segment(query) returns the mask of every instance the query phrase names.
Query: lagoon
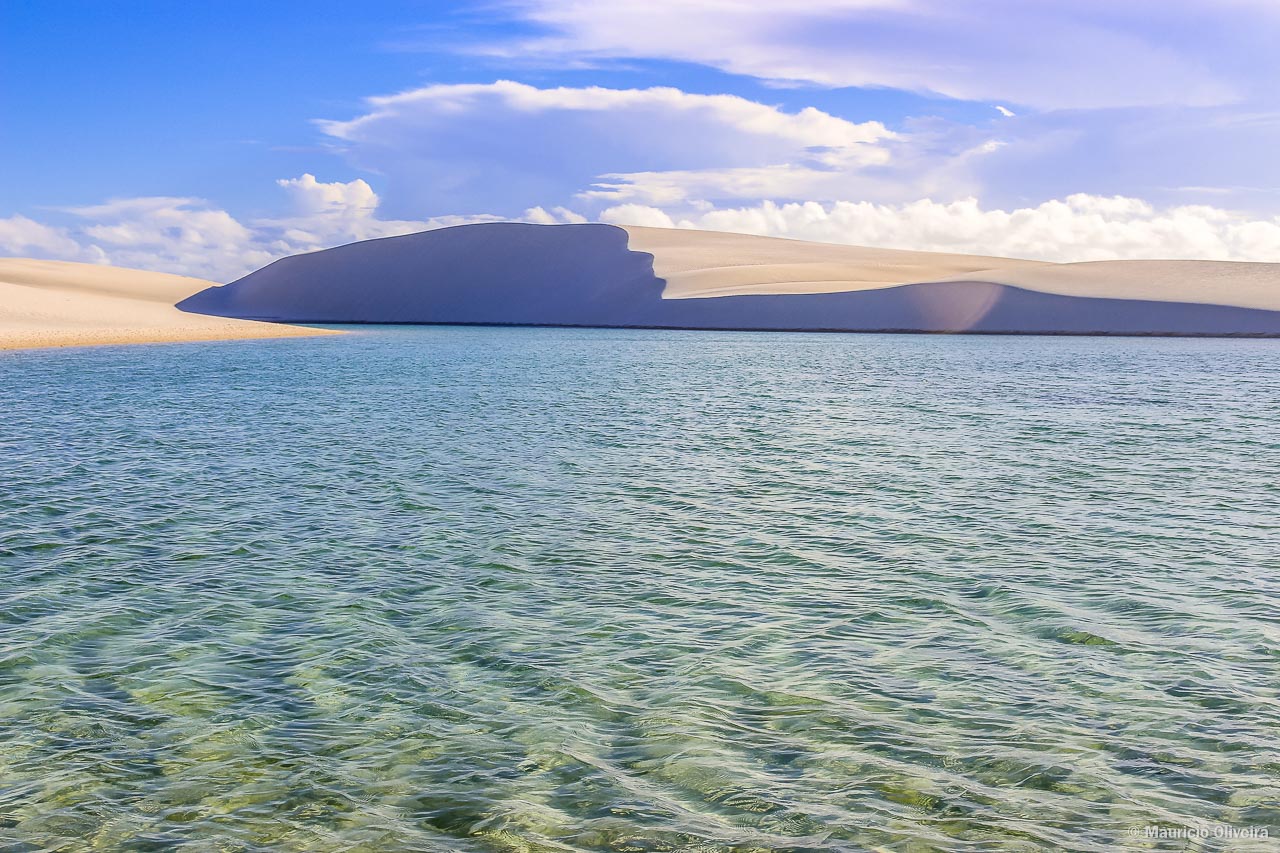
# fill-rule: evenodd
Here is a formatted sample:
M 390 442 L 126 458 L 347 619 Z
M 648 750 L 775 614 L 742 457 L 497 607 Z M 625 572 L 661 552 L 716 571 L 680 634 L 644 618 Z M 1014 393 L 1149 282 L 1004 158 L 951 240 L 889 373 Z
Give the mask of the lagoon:
M 0 353 L 0 840 L 14 849 L 559 851 L 1182 850 L 1186 837 L 1145 828 L 1227 827 L 1231 850 L 1269 850 L 1280 830 L 1280 351 L 1270 340 L 920 336 L 383 326 L 336 337 Z

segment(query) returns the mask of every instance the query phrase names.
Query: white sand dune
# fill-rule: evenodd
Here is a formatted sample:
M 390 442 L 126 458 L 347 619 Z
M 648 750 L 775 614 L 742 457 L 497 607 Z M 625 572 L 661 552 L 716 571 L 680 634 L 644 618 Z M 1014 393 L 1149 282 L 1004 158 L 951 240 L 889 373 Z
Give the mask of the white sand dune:
M 1280 335 L 1280 264 L 1158 260 L 1053 263 L 983 256 L 867 248 L 737 234 L 594 224 L 556 225 L 487 222 L 376 240 L 285 258 L 226 286 L 179 276 L 65 262 L 0 259 L 0 348 L 277 337 L 331 333 L 279 323 L 303 322 L 464 323 L 710 329 L 889 331 L 1070 334 Z
M 1280 264 L 1268 263 L 1181 260 L 1120 260 L 1038 265 L 1033 267 L 1007 267 L 985 270 L 968 278 L 1048 293 L 1068 296 L 1192 303 L 1280 311 Z M 966 280 L 960 276 L 953 276 L 943 281 Z
M 334 332 L 291 326 L 186 313 L 177 309 L 174 304 L 215 283 L 182 276 L 90 264 L 0 257 L 0 349 L 307 336 Z
M 630 226 L 622 226 L 629 233 L 629 248 L 654 255 L 654 274 L 667 281 L 664 298 L 698 298 L 716 296 L 840 292 L 891 287 L 907 284 L 965 278 L 990 270 L 1010 271 L 1055 265 L 1042 262 L 984 256 L 883 249 L 730 233 Z
M 183 310 L 221 316 L 287 322 L 459 323 L 697 329 L 883 331 L 999 334 L 1280 336 L 1280 265 L 1196 261 L 1117 261 L 1064 264 L 981 256 L 878 249 L 725 233 L 588 224 L 479 223 L 373 240 L 283 259 L 224 287 L 212 288 L 180 303 Z
M 1083 262 L 1062 264 L 993 257 L 871 248 L 717 232 L 625 226 L 631 248 L 654 255 L 655 275 L 666 280 L 665 299 L 745 295 L 847 292 L 932 282 L 982 282 L 1065 296 L 1208 304 L 1280 311 L 1280 264 L 1181 260 L 1138 260 Z

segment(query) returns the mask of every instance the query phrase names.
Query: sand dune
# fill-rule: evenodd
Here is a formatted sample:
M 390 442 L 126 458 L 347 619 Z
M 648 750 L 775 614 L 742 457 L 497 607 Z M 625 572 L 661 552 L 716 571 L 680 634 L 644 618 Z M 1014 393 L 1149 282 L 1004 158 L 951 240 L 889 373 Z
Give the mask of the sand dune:
M 1071 264 L 833 245 L 735 234 L 588 224 L 550 226 L 488 222 L 375 240 L 283 259 L 229 285 L 200 292 L 180 304 L 184 310 L 224 316 L 288 322 L 470 323 L 716 329 L 1171 335 L 1280 335 L 1280 265 L 1190 261 L 1123 261 Z
M 331 334 L 327 331 L 184 313 L 174 304 L 213 285 L 210 281 L 174 275 L 89 264 L 24 259 L 0 258 L 0 349 L 278 337 Z
M 1121 260 L 995 268 L 972 275 L 967 278 L 1066 296 L 1148 300 L 1230 306 L 1280 312 L 1280 264 L 1267 263 L 1181 260 Z M 955 276 L 944 280 L 957 281 L 967 277 Z
M 984 256 L 883 249 L 727 233 L 629 226 L 622 226 L 629 236 L 629 248 L 654 255 L 654 274 L 665 281 L 664 299 L 736 295 L 842 292 L 948 279 L 995 269 L 1011 271 L 1053 265 L 1040 262 Z
M 842 292 L 932 282 L 977 281 L 1066 296 L 1211 304 L 1280 311 L 1280 264 L 1176 260 L 1101 261 L 1063 264 L 994 257 L 869 248 L 735 234 L 626 226 L 632 249 L 654 254 L 654 274 L 666 280 L 664 298 L 691 298 L 730 295 Z
M 1084 334 L 1280 335 L 1280 264 L 1191 261 L 1118 261 L 1060 264 L 991 257 L 867 248 L 733 234 L 592 224 L 555 226 L 491 222 L 373 240 L 283 259 L 226 286 L 180 276 L 62 262 L 0 258 L 0 348 L 301 336 L 330 333 L 278 324 L 290 322 L 474 323 L 675 328 Z

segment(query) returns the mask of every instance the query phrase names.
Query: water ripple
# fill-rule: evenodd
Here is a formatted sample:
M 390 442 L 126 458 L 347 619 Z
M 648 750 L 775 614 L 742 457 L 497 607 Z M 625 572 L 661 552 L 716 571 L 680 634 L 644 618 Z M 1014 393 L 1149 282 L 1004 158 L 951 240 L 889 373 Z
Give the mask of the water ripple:
M 383 328 L 342 338 L 1 353 L 0 658 L 0 840 L 14 850 L 794 851 L 1269 850 L 1270 839 L 1155 839 L 1133 834 L 1148 825 L 1280 830 L 1280 376 L 1273 342 L 791 335 L 526 329 Z

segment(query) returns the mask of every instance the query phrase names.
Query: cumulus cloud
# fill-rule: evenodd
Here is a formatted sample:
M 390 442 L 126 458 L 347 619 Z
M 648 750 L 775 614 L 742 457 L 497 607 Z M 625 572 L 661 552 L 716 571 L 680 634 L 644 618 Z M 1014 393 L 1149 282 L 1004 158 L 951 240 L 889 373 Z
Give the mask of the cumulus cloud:
M 676 89 L 543 88 L 503 81 L 490 84 L 438 85 L 369 100 L 366 108 L 351 120 L 321 122 L 322 130 L 346 149 L 354 165 L 386 177 L 382 216 L 407 218 L 423 211 L 515 216 L 530 207 L 561 205 L 593 215 L 609 205 L 638 204 L 668 209 L 702 200 L 724 208 L 770 199 L 778 202 L 859 200 L 899 204 L 924 197 L 947 202 L 973 196 L 994 207 L 1014 207 L 1078 193 L 1125 195 L 1150 199 L 1162 205 L 1207 201 L 1254 211 L 1274 210 L 1280 179 L 1280 161 L 1272 153 L 1280 142 L 1280 112 L 1242 115 L 1227 107 L 1038 112 L 991 106 L 991 119 L 972 124 L 927 116 L 904 118 L 893 129 L 874 121 L 854 121 L 811 108 L 791 111 L 735 96 L 692 94 Z M 1188 187 L 1236 187 L 1216 200 Z
M 285 190 L 292 202 L 295 212 L 302 216 L 330 215 L 337 217 L 371 217 L 378 206 L 379 200 L 377 195 L 366 181 L 359 179 L 348 182 L 320 182 L 309 172 L 297 178 L 276 180 L 276 184 Z
M 583 224 L 589 221 L 585 216 L 561 206 L 553 207 L 550 211 L 543 209 L 540 205 L 526 210 L 521 220 L 531 224 L 551 225 L 556 224 Z
M 342 142 L 357 165 L 392 177 L 388 201 L 391 210 L 431 208 L 461 212 L 522 209 L 554 200 L 567 201 L 582 191 L 593 197 L 664 203 L 693 196 L 709 199 L 813 196 L 809 191 L 887 164 L 896 134 L 877 121 L 853 122 L 810 107 L 794 113 L 732 95 L 691 94 L 674 88 L 612 89 L 599 87 L 542 89 L 508 80 L 489 84 L 435 85 L 399 94 L 368 99 L 368 112 L 348 121 L 321 121 L 322 131 Z
M 419 220 L 382 218 L 380 214 L 381 200 L 366 181 L 359 179 L 348 182 L 320 182 L 310 173 L 297 178 L 277 180 L 277 185 L 284 189 L 293 202 L 293 215 L 280 219 L 260 219 L 253 222 L 254 232 L 261 239 L 270 237 L 273 250 L 289 254 L 320 249 L 357 241 L 400 235 L 444 227 L 490 221 L 508 221 L 497 214 L 441 215 Z M 564 224 L 587 221 L 584 217 L 563 207 L 553 207 L 549 210 L 536 206 L 510 219 L 538 224 Z
M 82 221 L 72 230 L 82 253 L 94 253 L 97 261 L 120 266 L 177 272 L 204 278 L 215 277 L 222 273 L 268 262 L 273 256 L 257 239 L 253 231 L 223 210 L 211 208 L 201 199 L 174 197 L 144 197 L 113 200 L 102 204 L 72 208 L 66 211 Z M 59 252 L 41 252 L 45 256 L 60 256 Z
M 66 230 L 37 222 L 21 215 L 0 219 L 0 253 L 12 256 L 56 256 L 71 260 L 94 260 L 94 253 L 85 253 L 80 244 L 68 235 Z
M 592 211 L 624 203 L 666 207 L 701 199 L 722 206 L 754 202 L 857 199 L 882 203 L 979 197 L 989 206 L 1011 207 L 1079 193 L 1129 195 L 1168 205 L 1213 199 L 1177 187 L 1234 188 L 1219 202 L 1256 211 L 1276 211 L 1280 192 L 1280 108 L 1261 68 L 1280 72 L 1280 5 L 1226 0 L 1209 15 L 1202 5 L 1176 2 L 1079 0 L 1036 3 L 984 0 L 961 4 L 931 0 L 803 0 L 780 7 L 736 0 L 661 0 L 592 4 L 566 0 L 528 0 L 517 5 L 545 34 L 487 48 L 513 62 L 532 54 L 548 61 L 645 58 L 693 61 L 768 79 L 789 78 L 811 85 L 897 87 L 980 99 L 989 113 L 897 98 L 890 129 L 874 115 L 786 109 L 738 96 L 696 94 L 672 88 L 535 87 L 519 83 L 437 85 L 373 99 L 351 120 L 319 123 L 357 166 L 388 177 L 384 211 L 402 217 L 420 210 L 513 213 L 535 205 L 560 204 Z
M 1127 258 L 1186 258 L 1280 262 L 1280 218 L 1258 218 L 1218 207 L 1202 205 L 1159 207 L 1138 198 L 1076 194 L 1032 206 L 1008 209 L 985 208 L 973 198 L 947 202 L 928 199 L 898 204 L 841 201 L 779 203 L 768 201 L 739 206 L 685 204 L 667 207 L 627 202 L 608 207 L 593 219 L 606 223 L 728 231 L 846 244 L 1069 261 Z M 512 219 L 491 214 L 439 216 L 421 220 L 380 219 L 378 195 L 363 180 L 324 183 L 309 174 L 277 182 L 293 203 L 289 217 L 243 221 L 198 199 L 163 197 L 125 199 L 71 209 L 81 224 L 62 228 L 18 216 L 0 220 L 0 250 L 7 254 L 105 263 L 229 281 L 284 256 L 360 240 L 470 223 Z M 583 223 L 589 218 L 569 208 L 534 206 L 513 219 L 538 224 Z
M 629 203 L 606 208 L 600 215 L 600 221 L 608 224 L 666 228 L 687 228 L 696 229 L 700 228 L 695 218 L 685 218 L 678 221 L 666 212 L 656 207 Z M 767 231 L 755 230 L 744 230 L 740 227 L 726 227 L 718 230 L 736 231 L 769 235 Z M 748 229 L 752 226 L 747 224 Z
M 896 88 L 969 100 L 998 100 L 1045 109 L 1071 109 L 1170 104 L 1200 106 L 1250 99 L 1280 74 L 1280 59 L 1272 47 L 1280 34 L 1280 9 L 1273 3 L 1232 0 L 1211 4 L 1189 0 L 967 0 L 795 0 L 781 5 L 744 0 L 620 0 L 600 4 L 577 0 L 508 0 L 508 5 L 542 31 L 536 36 L 472 48 L 512 62 L 539 56 L 550 61 L 600 62 L 615 59 L 652 58 L 691 62 L 784 84 Z
M 734 96 L 692 94 L 675 89 L 542 88 L 502 81 L 491 84 L 439 85 L 369 100 L 367 108 L 350 120 L 322 122 L 324 131 L 346 148 L 353 164 L 386 177 L 379 216 L 411 219 L 421 211 L 518 216 L 525 209 L 558 205 L 594 215 L 606 207 L 630 203 L 670 209 L 702 201 L 726 208 L 770 199 L 778 202 L 859 200 L 898 204 L 925 197 L 947 202 L 973 196 L 990 206 L 1009 208 L 1080 192 L 1149 198 L 1163 205 L 1212 200 L 1197 192 L 1160 189 L 1178 186 L 1280 186 L 1280 161 L 1270 153 L 1280 141 L 1280 120 L 1268 124 L 1261 115 L 1242 126 L 1217 107 L 1186 116 L 1185 111 L 1148 109 L 997 116 L 976 125 L 925 116 L 908 118 L 892 129 L 874 121 L 852 121 L 815 109 L 792 111 Z M 1260 210 L 1269 199 L 1237 192 L 1217 202 Z
M 257 236 L 271 235 L 271 249 L 277 252 L 294 253 L 301 251 L 310 251 L 344 243 L 403 234 L 439 226 L 440 222 L 380 219 L 378 215 L 380 199 L 367 182 L 361 179 L 345 182 L 321 182 L 309 173 L 296 178 L 278 180 L 276 184 L 285 191 L 292 204 L 291 215 L 278 219 L 260 219 L 253 223 Z
M 54 226 L 18 216 L 0 220 L 0 254 L 99 263 L 182 274 L 223 282 L 230 281 L 282 257 L 357 241 L 471 223 L 512 219 L 491 214 L 437 216 L 419 220 L 382 219 L 379 215 L 380 198 L 364 180 L 320 182 L 312 174 L 276 181 L 291 203 L 288 216 L 243 221 L 201 199 L 180 197 L 144 197 L 112 200 L 101 204 L 64 209 L 74 223 L 69 226 Z M 587 221 L 581 215 L 562 207 L 533 207 L 513 219 L 540 224 L 561 224 Z
M 973 198 L 947 203 L 927 199 L 900 205 L 883 205 L 864 202 L 761 204 L 741 207 L 693 211 L 675 215 L 655 207 L 631 204 L 605 209 L 599 218 L 609 223 L 705 229 L 868 246 L 1016 257 L 1063 262 L 1131 258 L 1199 259 L 1280 262 L 1280 218 L 1260 219 L 1205 205 L 1158 208 L 1140 199 L 1077 194 L 1029 207 L 1009 210 L 985 209 Z

